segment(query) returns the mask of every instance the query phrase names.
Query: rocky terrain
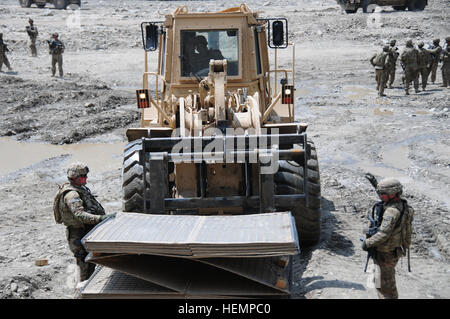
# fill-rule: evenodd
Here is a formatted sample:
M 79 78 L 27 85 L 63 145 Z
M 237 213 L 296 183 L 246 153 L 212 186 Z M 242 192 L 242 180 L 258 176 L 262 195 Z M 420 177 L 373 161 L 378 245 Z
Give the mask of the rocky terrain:
M 303 249 L 295 262 L 293 298 L 319 299 L 352 298 L 359 299 L 376 298 L 376 294 L 367 282 L 370 274 L 363 272 L 366 254 L 360 247 L 366 212 L 378 198 L 363 174 L 367 171 L 379 178 L 393 176 L 404 184 L 404 196 L 416 211 L 411 258 L 412 273 L 408 273 L 406 259 L 397 266 L 397 282 L 400 298 L 450 299 L 449 234 L 450 226 L 450 172 L 449 89 L 443 88 L 440 70 L 435 84 L 430 84 L 425 91 L 405 96 L 401 83 L 402 70 L 398 64 L 394 89 L 387 89 L 385 98 L 377 98 L 375 73 L 368 60 L 387 40 L 396 39 L 400 52 L 408 38 L 429 43 L 435 38 L 444 39 L 448 34 L 449 4 L 447 0 L 435 0 L 422 12 L 395 11 L 390 7 L 377 8 L 374 13 L 346 15 L 334 0 L 266 1 L 248 0 L 246 5 L 264 17 L 286 17 L 289 21 L 289 41 L 296 45 L 296 118 L 309 123 L 308 132 L 318 151 L 322 191 L 322 238 L 316 246 Z M 64 226 L 55 224 L 52 213 L 53 199 L 59 185 L 65 181 L 65 167 L 74 160 L 82 160 L 91 167 L 88 184 L 108 212 L 121 210 L 121 167 L 126 128 L 139 125 L 139 113 L 135 105 L 135 89 L 141 85 L 144 62 L 140 25 L 142 21 L 161 20 L 161 15 L 173 12 L 178 6 L 186 5 L 190 11 L 217 11 L 239 5 L 241 1 L 83 1 L 80 10 L 55 10 L 49 4 L 45 9 L 21 8 L 16 0 L 4 0 L 0 6 L 0 29 L 10 50 L 8 56 L 14 71 L 0 73 L 0 238 L 0 298 L 72 298 L 77 276 L 75 263 L 66 243 Z M 64 57 L 64 78 L 50 77 L 50 61 L 46 40 L 56 31 L 66 46 Z M 25 27 L 30 16 L 40 31 L 38 41 L 38 58 L 31 58 Z M 280 67 L 291 65 L 290 49 L 279 52 Z M 36 260 L 46 259 L 49 265 L 37 266 Z M 149 64 L 157 57 L 152 52 Z

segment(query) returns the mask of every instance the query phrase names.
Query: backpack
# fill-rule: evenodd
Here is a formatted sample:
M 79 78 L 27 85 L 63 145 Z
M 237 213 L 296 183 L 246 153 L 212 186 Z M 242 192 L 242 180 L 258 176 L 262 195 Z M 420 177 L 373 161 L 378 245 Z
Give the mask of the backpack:
M 63 223 L 62 213 L 60 203 L 61 198 L 63 198 L 66 193 L 75 189 L 71 187 L 65 187 L 65 185 L 61 186 L 58 185 L 59 189 L 54 199 L 53 205 L 53 209 L 55 221 L 58 225 L 59 224 Z
M 384 67 L 385 60 L 386 56 L 386 54 L 380 53 L 378 54 L 377 54 L 374 60 L 374 62 L 375 66 Z
M 403 249 L 409 249 L 411 244 L 412 232 L 412 224 L 414 212 L 414 210 L 408 205 L 406 200 L 402 200 L 404 207 L 400 218 L 401 228 L 401 240 Z
M 401 244 L 403 252 L 410 248 L 412 235 L 412 225 L 414 210 L 408 205 L 406 200 L 402 199 L 403 208 L 399 219 L 396 224 L 395 228 L 401 227 Z M 374 235 L 378 230 L 382 223 L 384 210 L 383 209 L 383 203 L 384 202 L 380 201 L 373 206 L 372 211 L 372 216 L 371 223 L 373 223 L 372 227 L 369 231 L 371 232 L 370 235 Z

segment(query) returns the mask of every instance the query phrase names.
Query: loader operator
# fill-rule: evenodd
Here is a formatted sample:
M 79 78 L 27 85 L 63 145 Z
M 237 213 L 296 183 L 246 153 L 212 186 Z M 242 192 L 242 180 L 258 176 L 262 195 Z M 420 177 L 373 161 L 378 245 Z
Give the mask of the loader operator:
M 80 271 L 80 281 L 85 281 L 91 276 L 95 269 L 95 265 L 84 261 L 87 253 L 82 245 L 81 240 L 95 225 L 109 217 L 114 217 L 115 214 L 105 215 L 105 211 L 101 204 L 95 198 L 86 186 L 89 168 L 82 163 L 73 163 L 68 167 L 67 174 L 68 182 L 62 185 L 54 200 L 54 209 L 55 219 L 57 223 L 63 223 L 66 227 L 66 235 L 70 249 L 73 253 Z
M 209 69 L 209 63 L 211 59 L 216 60 L 223 60 L 224 58 L 220 50 L 212 49 L 208 49 L 208 43 L 205 37 L 201 35 L 194 37 L 193 42 L 194 40 L 194 48 L 196 52 L 194 55 L 194 61 L 196 66 L 195 69 L 197 72 L 205 69 Z

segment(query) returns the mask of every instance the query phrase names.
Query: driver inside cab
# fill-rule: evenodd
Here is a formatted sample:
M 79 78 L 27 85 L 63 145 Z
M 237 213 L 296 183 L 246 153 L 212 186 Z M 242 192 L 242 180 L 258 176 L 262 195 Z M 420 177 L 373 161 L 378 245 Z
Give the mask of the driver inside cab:
M 197 72 L 204 69 L 209 69 L 209 62 L 211 59 L 216 60 L 223 60 L 224 58 L 220 50 L 214 49 L 208 49 L 208 43 L 205 37 L 201 35 L 193 37 L 193 46 L 195 51 L 193 54 L 192 60 L 194 67 L 193 69 Z

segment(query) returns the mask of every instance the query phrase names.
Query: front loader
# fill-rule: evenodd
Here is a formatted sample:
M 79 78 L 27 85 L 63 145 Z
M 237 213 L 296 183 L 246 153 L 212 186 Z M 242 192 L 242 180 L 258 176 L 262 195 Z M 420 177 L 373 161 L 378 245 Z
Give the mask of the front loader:
M 87 260 L 101 266 L 81 292 L 82 298 L 138 297 L 143 298 L 184 298 L 260 296 L 284 296 L 292 294 L 292 256 L 299 253 L 299 243 L 304 246 L 316 243 L 320 237 L 321 197 L 320 180 L 316 149 L 306 133 L 307 124 L 295 121 L 295 46 L 288 41 L 288 24 L 285 18 L 260 18 L 244 5 L 218 12 L 190 13 L 184 5 L 162 21 L 144 22 L 141 26 L 145 57 L 145 69 L 142 88 L 136 91 L 137 105 L 142 110 L 140 127 L 129 128 L 126 133 L 129 142 L 125 148 L 122 168 L 123 212 L 113 219 L 104 221 L 81 240 L 90 254 Z M 291 68 L 277 68 L 279 50 L 292 48 Z M 155 56 L 154 71 L 149 70 L 149 55 Z M 274 68 L 269 64 L 269 49 L 273 50 Z
M 316 148 L 306 134 L 307 124 L 295 122 L 295 46 L 288 42 L 287 20 L 282 18 L 260 18 L 245 5 L 213 13 L 190 13 L 184 5 L 161 21 L 141 23 L 142 35 L 145 52 L 145 70 L 142 89 L 137 90 L 137 105 L 142 110 L 141 127 L 127 129 L 129 143 L 125 148 L 122 174 L 123 180 L 123 211 L 152 214 L 244 214 L 290 210 L 295 218 L 300 244 L 311 244 L 318 241 L 320 234 L 320 180 Z M 278 50 L 292 48 L 292 68 L 278 69 Z M 148 56 L 150 51 L 157 51 L 157 64 L 154 72 L 148 70 Z M 269 65 L 269 49 L 274 50 L 274 68 Z M 149 79 L 154 79 L 153 88 L 149 89 Z

